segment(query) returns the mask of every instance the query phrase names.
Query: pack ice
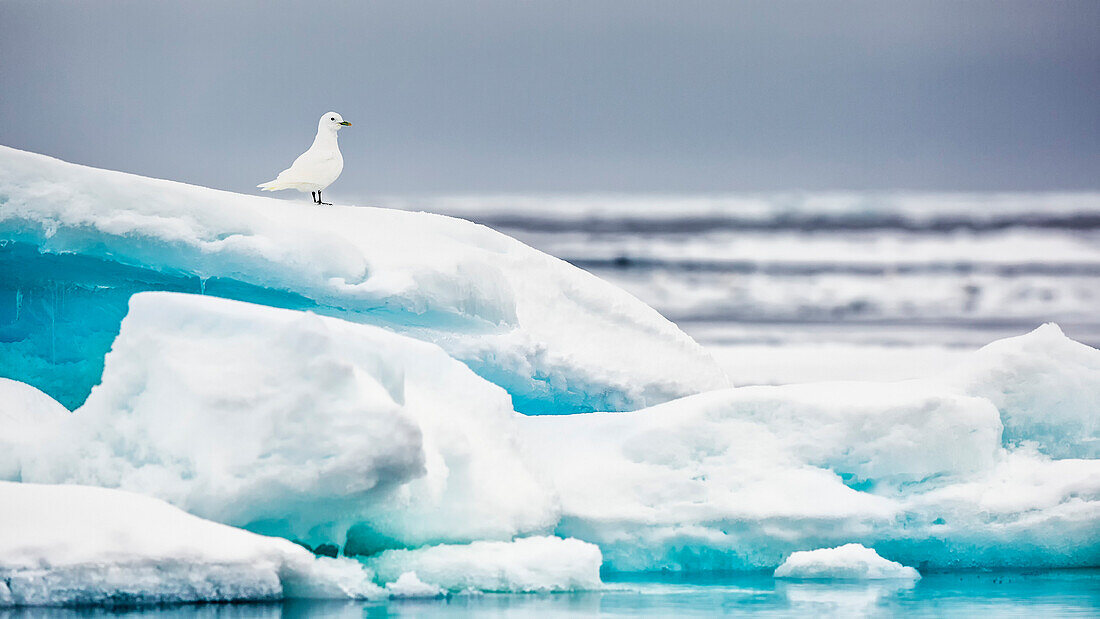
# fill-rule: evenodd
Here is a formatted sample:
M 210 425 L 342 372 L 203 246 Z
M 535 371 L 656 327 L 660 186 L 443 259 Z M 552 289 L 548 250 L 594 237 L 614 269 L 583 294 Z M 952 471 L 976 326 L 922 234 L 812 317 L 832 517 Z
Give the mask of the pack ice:
M 1100 565 L 1100 352 L 1069 339 L 1054 325 L 992 344 L 942 375 L 896 383 L 853 382 L 714 389 L 724 382 L 704 353 L 670 324 L 619 291 L 484 228 L 430 215 L 340 208 L 311 220 L 294 205 L 83 168 L 15 151 L 0 151 L 0 227 L 9 237 L 2 276 L 14 299 L 0 352 L 0 398 L 0 478 L 16 482 L 0 484 L 1 604 L 126 600 L 153 601 L 329 595 L 432 595 L 460 591 L 557 591 L 599 587 L 599 570 L 791 570 L 796 573 L 871 575 L 893 563 L 927 569 Z M 286 540 L 333 545 L 361 562 L 317 560 Z M 72 415 L 54 398 L 85 399 L 66 387 L 81 375 L 97 385 Z M 57 520 L 86 511 L 95 517 L 72 529 Z M 207 548 L 192 540 L 208 531 L 228 546 Z M 205 296 L 197 293 L 197 273 L 209 278 Z M 121 570 L 105 580 L 92 564 Z M 84 356 L 111 348 L 95 366 Z
M 726 385 L 726 378 L 708 354 L 670 322 L 627 293 L 583 271 L 485 227 L 450 217 L 377 208 L 334 207 L 323 210 L 284 200 L 238 194 L 70 164 L 40 155 L 0 146 L 0 298 L 6 299 L 0 311 L 0 365 L 5 376 L 35 385 L 72 409 L 80 404 L 100 378 L 102 358 L 116 334 L 130 295 L 140 290 L 190 291 L 337 316 L 350 321 L 380 325 L 435 344 L 511 394 L 517 410 L 530 413 L 627 410 Z

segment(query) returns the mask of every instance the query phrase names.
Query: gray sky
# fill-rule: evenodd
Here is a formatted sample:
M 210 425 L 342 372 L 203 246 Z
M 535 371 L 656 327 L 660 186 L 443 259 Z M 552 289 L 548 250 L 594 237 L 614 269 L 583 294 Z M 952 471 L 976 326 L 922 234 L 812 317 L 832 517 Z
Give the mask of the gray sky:
M 86 164 L 242 191 L 273 177 L 311 143 L 317 117 L 332 108 L 355 124 L 340 133 L 346 172 L 331 190 L 336 196 L 390 193 L 509 191 L 723 191 L 793 189 L 1047 190 L 1100 188 L 1100 1 L 842 1 L 571 1 L 213 2 L 0 0 L 0 143 Z

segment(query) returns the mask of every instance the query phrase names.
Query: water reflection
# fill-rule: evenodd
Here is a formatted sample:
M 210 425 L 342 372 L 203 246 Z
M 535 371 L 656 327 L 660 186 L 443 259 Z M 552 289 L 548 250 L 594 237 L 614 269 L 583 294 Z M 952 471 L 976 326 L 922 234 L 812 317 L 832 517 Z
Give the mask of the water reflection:
M 934 573 L 915 583 L 902 581 L 843 582 L 831 581 L 778 581 L 767 575 L 639 575 L 610 579 L 605 591 L 539 595 L 467 594 L 444 598 L 354 602 L 293 601 L 282 603 L 221 604 L 142 608 L 88 608 L 74 609 L 40 608 L 0 611 L 0 619 L 80 618 L 235 619 L 294 619 L 312 617 L 349 618 L 403 616 L 433 616 L 466 617 L 491 615 L 557 617 L 600 616 L 707 616 L 750 613 L 761 616 L 832 616 L 857 617 L 891 615 L 929 616 L 1031 615 L 1049 617 L 1100 616 L 1100 569 L 1034 572 Z

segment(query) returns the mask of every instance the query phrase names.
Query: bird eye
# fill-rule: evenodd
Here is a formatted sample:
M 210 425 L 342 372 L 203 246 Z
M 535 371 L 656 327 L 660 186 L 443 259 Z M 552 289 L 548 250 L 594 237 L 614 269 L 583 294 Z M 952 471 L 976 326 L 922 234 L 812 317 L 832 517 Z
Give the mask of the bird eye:
M 336 119 L 333 117 L 329 117 L 331 118 L 329 119 L 334 121 Z

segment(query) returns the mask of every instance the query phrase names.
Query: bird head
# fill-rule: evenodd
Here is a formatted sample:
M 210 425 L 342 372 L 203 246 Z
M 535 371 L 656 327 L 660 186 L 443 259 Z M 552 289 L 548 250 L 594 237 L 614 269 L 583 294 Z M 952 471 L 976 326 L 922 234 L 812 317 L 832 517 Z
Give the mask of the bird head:
M 344 126 L 351 126 L 352 123 L 343 120 L 342 116 L 338 113 L 334 112 L 328 112 L 321 117 L 319 123 L 319 128 L 323 127 L 327 127 L 333 130 L 338 130 Z

